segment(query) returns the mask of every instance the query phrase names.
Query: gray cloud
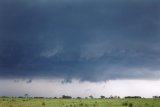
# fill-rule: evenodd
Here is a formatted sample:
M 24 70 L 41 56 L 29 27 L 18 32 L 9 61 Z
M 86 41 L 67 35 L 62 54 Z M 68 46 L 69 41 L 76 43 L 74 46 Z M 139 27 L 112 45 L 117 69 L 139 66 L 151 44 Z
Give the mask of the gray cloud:
M 0 68 L 0 74 L 1 78 L 51 78 L 55 77 L 64 78 L 67 80 L 76 79 L 93 81 L 97 81 L 109 79 L 138 78 L 145 78 L 158 79 L 155 75 L 159 73 L 160 53 L 159 42 L 160 38 L 159 34 L 160 22 L 159 13 L 160 2 L 155 0 L 151 1 L 137 0 L 130 1 L 124 0 L 120 1 L 114 0 L 86 1 L 75 0 L 77 1 L 69 0 L 68 1 L 62 0 L 59 1 L 55 0 L 37 0 L 29 1 L 17 0 L 13 1 L 9 0 L 4 1 L 2 0 L 0 2 Z

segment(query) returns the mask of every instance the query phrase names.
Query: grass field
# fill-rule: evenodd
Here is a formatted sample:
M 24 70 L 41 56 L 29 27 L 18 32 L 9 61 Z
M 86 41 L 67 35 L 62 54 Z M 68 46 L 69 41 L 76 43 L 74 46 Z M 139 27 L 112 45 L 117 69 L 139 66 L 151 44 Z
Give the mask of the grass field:
M 0 107 L 160 107 L 160 99 L 45 99 L 41 99 L 23 98 L 0 98 Z

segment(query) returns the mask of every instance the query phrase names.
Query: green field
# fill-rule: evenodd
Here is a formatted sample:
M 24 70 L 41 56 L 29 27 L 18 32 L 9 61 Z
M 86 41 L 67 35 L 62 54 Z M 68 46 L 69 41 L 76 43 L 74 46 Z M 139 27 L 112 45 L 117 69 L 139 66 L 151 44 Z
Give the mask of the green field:
M 160 99 L 45 99 L 41 99 L 23 98 L 0 98 L 0 107 L 160 107 Z

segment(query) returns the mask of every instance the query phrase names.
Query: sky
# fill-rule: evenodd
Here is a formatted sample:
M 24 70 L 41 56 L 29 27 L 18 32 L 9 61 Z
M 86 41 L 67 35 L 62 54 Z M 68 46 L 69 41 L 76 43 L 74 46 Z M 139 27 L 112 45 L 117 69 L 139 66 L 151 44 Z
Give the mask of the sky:
M 160 41 L 160 1 L 156 0 L 77 0 L 4 0 L 0 0 L 0 88 L 3 87 L 4 91 L 0 91 L 0 95 L 5 94 L 9 96 L 23 95 L 27 90 L 34 95 L 40 96 L 41 90 L 35 87 L 36 85 L 40 85 L 41 87 L 48 86 L 48 91 L 43 90 L 46 96 L 52 95 L 46 92 L 54 93 L 52 96 L 59 96 L 69 91 L 65 90 L 61 90 L 61 88 L 56 88 L 58 95 L 53 91 L 55 87 L 68 87 L 73 94 L 73 96 L 79 95 L 83 96 L 88 95 L 87 93 L 97 96 L 101 94 L 98 90 L 103 90 L 106 95 L 119 93 L 121 96 L 128 95 L 135 95 L 138 89 L 139 95 L 149 97 L 156 95 L 160 95 L 160 92 L 154 91 L 160 88 L 160 86 L 156 86 L 155 83 L 160 83 Z M 83 87 L 84 94 L 79 94 L 78 88 L 73 89 L 78 83 L 77 87 Z M 14 90 L 6 89 L 12 85 L 17 84 Z M 147 87 L 150 93 L 142 91 Z M 122 88 L 118 91 L 115 90 L 115 86 Z M 99 87 L 101 84 L 106 85 L 107 88 Z M 130 88 L 130 83 L 135 84 Z M 89 92 L 85 92 L 87 86 Z M 95 90 L 90 92 L 94 86 Z M 39 95 L 35 93 L 39 91 Z M 136 85 L 138 81 L 139 85 Z M 5 88 L 3 84 L 6 84 Z

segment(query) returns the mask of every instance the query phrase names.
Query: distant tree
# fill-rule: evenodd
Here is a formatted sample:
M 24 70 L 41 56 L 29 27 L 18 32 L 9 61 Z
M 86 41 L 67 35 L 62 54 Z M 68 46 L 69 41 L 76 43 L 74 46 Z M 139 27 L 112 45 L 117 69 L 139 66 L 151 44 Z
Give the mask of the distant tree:
M 124 98 L 141 98 L 141 96 L 127 96 Z
M 88 97 L 85 97 L 85 99 L 88 99 Z
M 25 98 L 23 96 L 19 96 L 18 98 Z
M 3 96 L 0 98 L 9 98 L 7 96 Z
M 117 99 L 119 97 L 117 96 L 112 97 Z
M 71 99 L 73 97 L 70 96 L 62 95 L 62 98 L 67 99 Z
M 77 99 L 81 99 L 81 97 L 77 97 Z
M 93 99 L 94 98 L 91 94 L 89 97 L 89 98 Z
M 114 98 L 111 94 L 109 98 L 112 98 L 110 99 Z
M 28 98 L 28 94 L 27 93 L 23 96 L 26 98 Z
M 102 100 L 103 98 L 104 100 L 105 96 L 100 96 Z
M 160 96 L 153 96 L 153 98 L 160 98 Z
M 54 99 L 57 99 L 57 97 L 54 97 Z

